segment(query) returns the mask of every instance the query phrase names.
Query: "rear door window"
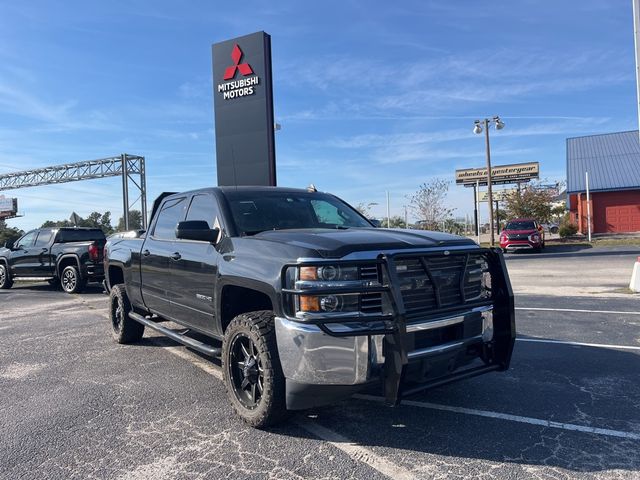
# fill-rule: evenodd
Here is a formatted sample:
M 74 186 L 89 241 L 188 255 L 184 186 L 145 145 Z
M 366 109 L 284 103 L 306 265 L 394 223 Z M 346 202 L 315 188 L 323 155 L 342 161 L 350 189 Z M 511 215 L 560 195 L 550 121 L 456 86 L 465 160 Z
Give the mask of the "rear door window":
M 34 245 L 36 247 L 44 247 L 48 246 L 50 242 L 53 235 L 53 232 L 49 230 L 50 231 L 41 231 L 38 235 L 38 236 Z

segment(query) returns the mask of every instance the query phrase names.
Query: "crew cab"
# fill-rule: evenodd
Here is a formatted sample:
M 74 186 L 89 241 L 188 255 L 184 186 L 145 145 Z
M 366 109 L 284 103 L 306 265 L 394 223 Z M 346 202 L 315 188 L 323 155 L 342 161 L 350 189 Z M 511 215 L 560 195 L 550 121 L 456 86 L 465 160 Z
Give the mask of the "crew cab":
M 505 251 L 527 250 L 536 252 L 540 252 L 545 246 L 545 233 L 543 228 L 536 220 L 527 218 L 519 218 L 508 221 L 500 236 L 500 247 Z
M 138 239 L 117 239 L 107 242 L 105 264 L 107 286 L 110 291 L 110 318 L 114 339 L 120 343 L 139 342 L 147 326 L 200 352 L 221 358 L 223 378 L 231 405 L 243 420 L 255 427 L 264 427 L 282 420 L 288 412 L 333 403 L 363 389 L 379 388 L 389 404 L 397 405 L 402 398 L 426 389 L 509 367 L 515 336 L 514 298 L 501 250 L 481 248 L 469 239 L 437 232 L 375 228 L 365 217 L 334 195 L 312 191 L 274 187 L 219 187 L 159 196 L 155 203 L 149 230 Z M 168 327 L 164 319 L 180 324 L 180 329 Z
M 101 229 L 85 228 L 68 228 L 44 228 L 30 231 L 14 242 L 0 249 L 0 289 L 11 288 L 15 280 L 34 279 L 45 279 L 52 285 L 59 285 L 68 293 L 80 293 L 88 282 L 100 282 L 104 279 L 103 260 L 103 249 L 106 242 L 105 236 Z

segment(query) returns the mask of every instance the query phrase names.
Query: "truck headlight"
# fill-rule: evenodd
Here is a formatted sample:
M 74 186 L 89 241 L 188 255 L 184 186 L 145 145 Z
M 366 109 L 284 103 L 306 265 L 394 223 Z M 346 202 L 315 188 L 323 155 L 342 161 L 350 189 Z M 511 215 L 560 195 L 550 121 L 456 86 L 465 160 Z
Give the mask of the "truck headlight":
M 300 267 L 298 278 L 302 281 L 349 281 L 358 280 L 358 268 L 354 266 L 347 267 L 343 267 L 335 265 L 326 265 L 328 266 L 310 267 Z
M 359 294 L 345 294 L 341 295 L 334 295 L 318 296 L 300 295 L 299 310 L 303 312 L 357 312 L 359 302 L 358 300 Z
M 376 267 L 371 268 L 370 266 L 361 267 L 349 265 L 330 265 L 306 266 L 298 267 L 295 280 L 295 287 L 300 293 L 296 306 L 296 311 L 301 312 L 332 313 L 358 313 L 361 307 L 360 305 L 361 293 L 330 293 L 323 295 L 317 289 L 332 289 L 341 288 L 346 290 L 380 286 Z M 303 294 L 304 290 L 315 289 L 313 295 Z

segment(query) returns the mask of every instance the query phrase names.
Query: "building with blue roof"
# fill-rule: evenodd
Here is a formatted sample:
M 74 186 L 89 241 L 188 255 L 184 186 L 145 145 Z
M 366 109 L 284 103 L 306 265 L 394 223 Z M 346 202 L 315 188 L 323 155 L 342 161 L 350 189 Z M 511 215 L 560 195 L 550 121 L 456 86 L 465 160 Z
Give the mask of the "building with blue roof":
M 586 175 L 588 171 L 591 214 L 592 233 L 613 233 L 640 232 L 640 138 L 638 130 L 631 131 L 571 138 L 567 138 L 567 189 L 569 208 L 572 222 L 578 226 L 579 233 L 587 233 L 587 226 Z

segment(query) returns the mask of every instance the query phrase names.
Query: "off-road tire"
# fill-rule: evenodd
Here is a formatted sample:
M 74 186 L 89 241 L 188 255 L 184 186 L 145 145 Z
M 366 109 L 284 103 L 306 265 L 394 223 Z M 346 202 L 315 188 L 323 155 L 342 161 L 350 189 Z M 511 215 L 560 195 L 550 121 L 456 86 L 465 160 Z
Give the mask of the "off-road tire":
M 130 318 L 128 314 L 133 311 L 125 289 L 124 285 L 120 284 L 112 287 L 110 292 L 109 315 L 111 321 L 112 333 L 114 339 L 117 343 L 126 344 L 138 342 L 143 336 L 145 326 Z
M 274 425 L 287 417 L 285 397 L 285 380 L 280 363 L 277 348 L 274 321 L 274 313 L 270 311 L 255 311 L 236 316 L 230 323 L 225 332 L 222 349 L 222 367 L 225 385 L 230 402 L 238 415 L 249 425 L 256 428 L 263 428 Z M 253 343 L 257 351 L 257 357 L 262 368 L 262 383 L 263 389 L 259 402 L 251 409 L 243 404 L 238 395 L 234 382 L 234 374 L 231 370 L 234 368 L 232 348 L 239 337 L 248 337 Z
M 82 278 L 78 269 L 77 266 L 69 265 L 64 268 L 61 275 L 61 280 L 60 280 L 62 288 L 66 293 L 73 294 L 77 294 L 82 292 L 86 286 L 86 279 Z
M 14 283 L 9 270 L 4 263 L 0 263 L 0 289 L 10 289 Z

